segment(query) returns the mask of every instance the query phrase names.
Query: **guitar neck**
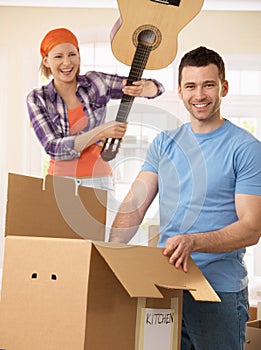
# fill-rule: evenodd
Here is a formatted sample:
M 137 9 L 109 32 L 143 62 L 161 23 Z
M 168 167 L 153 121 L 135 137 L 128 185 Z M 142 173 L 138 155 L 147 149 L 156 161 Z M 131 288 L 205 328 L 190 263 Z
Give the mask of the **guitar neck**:
M 143 43 L 138 43 L 130 71 L 127 81 L 127 85 L 130 86 L 135 81 L 137 81 L 141 79 L 142 75 L 147 63 L 151 50 L 151 46 L 142 44 Z M 134 96 L 126 95 L 128 94 L 123 94 L 118 111 L 116 118 L 116 121 L 123 122 L 127 120 L 128 116 L 134 100 Z
M 134 57 L 132 63 L 129 75 L 127 79 L 127 85 L 130 86 L 133 82 L 141 79 L 144 70 L 148 60 L 152 47 L 147 41 L 140 41 L 137 46 Z M 120 147 L 121 139 L 110 139 L 106 138 L 105 142 L 101 151 L 101 156 L 103 160 L 108 161 L 112 160 L 116 155 Z M 127 120 L 128 116 L 134 100 L 134 97 L 126 94 L 123 94 L 117 114 L 116 121 L 123 122 Z M 154 39 L 154 34 L 149 33 L 149 42 Z M 146 35 L 144 33 L 144 38 L 147 39 Z

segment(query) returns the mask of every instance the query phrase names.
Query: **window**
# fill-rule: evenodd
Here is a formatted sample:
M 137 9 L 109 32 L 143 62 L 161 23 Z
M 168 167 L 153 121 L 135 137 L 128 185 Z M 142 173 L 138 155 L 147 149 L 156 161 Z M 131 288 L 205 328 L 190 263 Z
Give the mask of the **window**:
M 228 119 L 236 125 L 248 131 L 253 134 L 253 135 L 257 137 L 257 122 L 256 118 L 252 118 L 236 117 L 231 117 Z
M 261 95 L 261 70 L 227 70 L 227 79 L 229 82 L 230 94 L 237 95 L 254 96 Z

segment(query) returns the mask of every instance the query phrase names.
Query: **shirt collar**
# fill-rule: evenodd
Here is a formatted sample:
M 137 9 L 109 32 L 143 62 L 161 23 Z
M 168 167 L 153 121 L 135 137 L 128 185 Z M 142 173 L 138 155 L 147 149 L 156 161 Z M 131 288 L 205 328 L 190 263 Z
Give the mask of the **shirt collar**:
M 54 86 L 54 79 L 52 79 L 47 86 L 48 86 L 48 90 L 51 101 L 54 102 L 56 99 L 58 94 L 57 91 Z M 90 81 L 89 80 L 86 76 L 82 75 L 78 75 L 77 80 L 77 91 L 81 85 L 82 86 L 87 87 L 91 85 Z
M 56 99 L 57 94 L 58 94 L 55 88 L 53 82 L 54 82 L 53 78 L 50 83 L 47 85 L 48 89 L 48 91 L 50 98 L 51 102 L 54 102 Z
M 78 75 L 77 78 L 77 91 L 79 87 L 82 86 L 85 88 L 91 85 L 91 83 L 87 76 L 85 75 Z

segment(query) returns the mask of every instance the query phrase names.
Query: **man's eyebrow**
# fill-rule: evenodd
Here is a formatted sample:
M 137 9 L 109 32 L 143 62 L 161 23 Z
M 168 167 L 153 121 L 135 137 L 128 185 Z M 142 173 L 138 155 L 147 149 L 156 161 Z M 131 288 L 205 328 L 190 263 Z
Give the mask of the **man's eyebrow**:
M 216 83 L 216 81 L 214 80 L 207 80 L 203 82 L 204 84 L 209 83 Z
M 186 82 L 185 81 L 184 86 L 189 85 L 193 85 L 196 83 L 192 81 L 187 81 L 189 82 Z
M 216 84 L 216 81 L 214 80 L 206 80 L 201 83 L 204 84 L 212 83 Z M 184 86 L 189 85 L 193 85 L 197 84 L 197 83 L 193 81 L 189 81 L 187 82 L 186 83 L 185 81 Z

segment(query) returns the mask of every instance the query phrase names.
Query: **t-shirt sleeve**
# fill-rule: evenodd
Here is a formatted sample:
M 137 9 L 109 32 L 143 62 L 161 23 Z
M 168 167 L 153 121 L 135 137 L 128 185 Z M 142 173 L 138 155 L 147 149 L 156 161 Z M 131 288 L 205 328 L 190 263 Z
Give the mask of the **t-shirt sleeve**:
M 236 187 L 235 192 L 238 194 L 246 194 L 261 195 L 261 142 L 257 140 L 247 144 L 242 144 L 237 153 L 235 159 L 236 165 Z
M 159 161 L 160 157 L 159 158 L 160 150 L 160 146 L 163 135 L 163 133 L 161 133 L 154 139 L 152 143 L 149 147 L 147 151 L 146 158 L 143 165 L 142 166 L 141 171 L 149 171 L 153 172 L 157 174 L 158 172 Z

